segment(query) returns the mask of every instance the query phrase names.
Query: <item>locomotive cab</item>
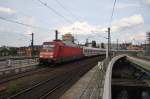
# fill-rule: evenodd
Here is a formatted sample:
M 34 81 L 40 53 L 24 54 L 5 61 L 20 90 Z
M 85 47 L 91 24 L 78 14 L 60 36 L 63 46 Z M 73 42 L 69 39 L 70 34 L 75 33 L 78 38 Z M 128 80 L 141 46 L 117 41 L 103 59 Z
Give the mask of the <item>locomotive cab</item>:
M 44 41 L 43 46 L 40 52 L 40 63 L 51 63 L 52 62 L 54 57 L 54 53 L 55 45 L 54 46 L 53 42 L 45 42 Z
M 61 40 L 55 40 L 52 42 L 44 42 L 43 45 L 42 50 L 40 52 L 40 58 L 39 59 L 40 63 L 56 63 L 57 61 L 57 57 L 59 57 L 59 52 L 61 48 L 61 47 L 63 44 Z
M 82 57 L 83 57 L 82 48 L 79 48 L 77 45 L 73 44 L 68 44 L 60 40 L 55 40 L 52 42 L 45 42 L 43 43 L 43 47 L 40 53 L 40 59 L 39 57 L 40 63 L 44 64 L 42 63 L 55 63 L 53 64 L 61 63 L 73 60 L 78 59 Z

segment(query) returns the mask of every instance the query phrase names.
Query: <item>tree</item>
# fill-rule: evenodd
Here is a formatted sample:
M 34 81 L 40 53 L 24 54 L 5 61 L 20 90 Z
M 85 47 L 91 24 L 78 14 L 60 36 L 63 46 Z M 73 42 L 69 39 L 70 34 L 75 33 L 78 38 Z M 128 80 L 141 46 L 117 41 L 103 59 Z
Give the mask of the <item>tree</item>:
M 2 56 L 6 56 L 10 53 L 9 52 L 8 48 L 4 47 L 2 47 L 0 51 L 0 55 Z
M 9 55 L 13 55 L 11 56 L 17 55 L 17 49 L 15 48 L 9 48 Z

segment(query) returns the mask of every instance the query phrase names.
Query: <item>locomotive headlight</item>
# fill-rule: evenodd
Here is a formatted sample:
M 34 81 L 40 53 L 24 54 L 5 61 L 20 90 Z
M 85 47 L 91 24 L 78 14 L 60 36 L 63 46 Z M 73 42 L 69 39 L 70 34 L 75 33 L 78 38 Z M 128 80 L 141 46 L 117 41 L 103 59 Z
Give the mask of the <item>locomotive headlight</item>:
M 44 55 L 40 55 L 40 58 L 44 57 L 42 56 Z
M 48 57 L 53 58 L 53 56 L 51 55 Z

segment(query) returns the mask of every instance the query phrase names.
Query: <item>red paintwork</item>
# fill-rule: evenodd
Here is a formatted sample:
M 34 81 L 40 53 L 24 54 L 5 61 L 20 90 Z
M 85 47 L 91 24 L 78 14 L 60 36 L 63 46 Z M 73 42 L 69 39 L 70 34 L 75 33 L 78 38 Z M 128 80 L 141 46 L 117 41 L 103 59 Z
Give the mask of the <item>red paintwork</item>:
M 54 41 L 52 42 L 45 42 L 42 44 L 53 44 L 54 46 L 54 47 L 53 51 L 51 51 L 45 50 L 40 52 L 40 56 L 43 56 L 39 58 L 41 59 L 39 60 L 44 61 L 51 60 L 55 63 L 59 62 L 60 59 L 65 59 L 69 58 L 70 59 L 74 57 L 82 57 L 83 55 L 83 51 L 82 50 L 84 49 L 81 48 L 73 47 L 66 45 L 61 41 Z

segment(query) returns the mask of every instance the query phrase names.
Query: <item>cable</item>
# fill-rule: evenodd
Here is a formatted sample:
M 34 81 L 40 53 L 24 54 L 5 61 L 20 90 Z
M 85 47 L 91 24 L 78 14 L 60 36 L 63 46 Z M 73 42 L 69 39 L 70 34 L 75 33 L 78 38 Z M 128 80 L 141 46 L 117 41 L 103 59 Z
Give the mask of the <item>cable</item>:
M 25 13 L 21 12 L 17 12 L 17 13 L 22 15 L 26 17 L 32 17 L 34 16 L 30 16 Z M 43 23 L 49 25 L 47 26 L 51 25 L 46 21 L 42 19 L 37 18 L 39 19 L 37 20 Z M 51 23 L 51 24 L 55 26 L 55 25 Z
M 77 20 L 81 20 L 69 10 L 61 3 L 60 2 L 59 0 L 53 0 L 56 2 L 65 10 Z
M 112 20 L 114 13 L 115 6 L 116 4 L 116 0 L 115 0 L 113 6 L 112 13 L 110 19 L 110 25 L 111 27 Z
M 14 23 L 28 27 L 36 28 L 40 28 L 47 29 L 42 27 L 36 26 L 35 26 L 23 23 L 18 21 L 7 19 L 3 17 L 0 17 L 0 19 L 8 22 Z
M 27 35 L 23 34 L 22 34 L 18 31 L 11 31 L 12 34 L 15 34 L 21 37 L 25 37 L 23 38 L 28 39 Z M 0 32 L 0 36 L 1 35 L 5 34 L 4 35 L 7 33 L 4 34 L 4 33 L 1 34 Z M 3 32 L 5 32 L 4 30 Z M 23 32 L 25 32 L 24 30 Z
M 67 20 L 67 22 L 72 24 L 73 22 L 70 20 L 65 18 L 65 16 L 64 16 L 58 12 L 46 3 L 40 0 L 36 0 L 38 1 L 43 5 L 49 9 L 54 13 L 60 17 L 62 17 L 66 22 Z

